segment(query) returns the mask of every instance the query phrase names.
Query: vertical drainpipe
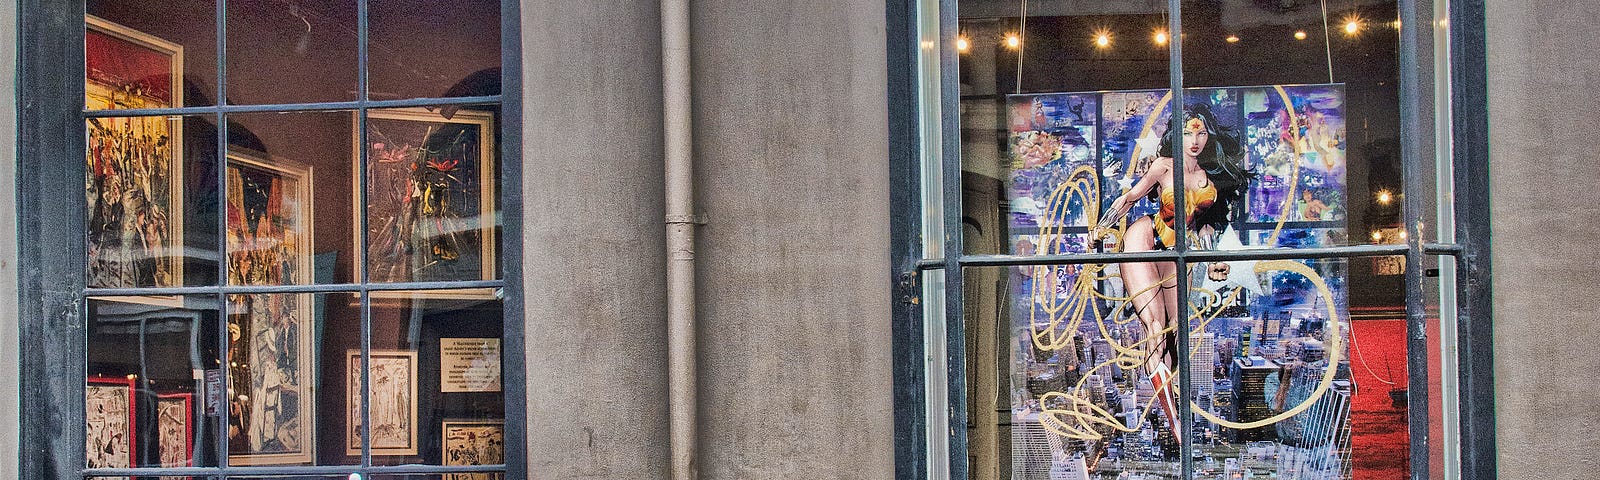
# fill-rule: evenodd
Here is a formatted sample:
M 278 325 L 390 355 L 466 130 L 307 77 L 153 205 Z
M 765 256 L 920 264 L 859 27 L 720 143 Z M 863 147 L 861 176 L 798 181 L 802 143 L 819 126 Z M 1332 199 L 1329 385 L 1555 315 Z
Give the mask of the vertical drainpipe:
M 695 274 L 694 239 L 696 220 L 694 215 L 692 161 L 692 115 L 691 104 L 689 0 L 660 0 L 662 37 L 662 57 L 665 212 L 667 256 L 667 308 L 670 460 L 672 480 L 694 480 L 698 478 L 697 455 L 697 399 L 695 329 Z

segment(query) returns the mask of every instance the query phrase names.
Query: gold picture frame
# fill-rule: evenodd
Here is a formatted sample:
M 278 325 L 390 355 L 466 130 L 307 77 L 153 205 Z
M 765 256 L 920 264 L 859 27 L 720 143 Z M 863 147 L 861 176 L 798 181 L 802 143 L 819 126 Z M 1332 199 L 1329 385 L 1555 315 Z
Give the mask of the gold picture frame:
M 497 465 L 505 463 L 504 420 L 444 420 L 441 426 L 442 443 L 440 465 L 447 466 Z M 504 477 L 499 473 L 483 472 L 481 473 L 459 473 L 445 474 L 442 480 L 498 480 Z
M 454 111 L 447 117 L 440 111 L 420 107 L 368 110 L 366 145 L 361 144 L 360 117 L 354 117 L 354 193 L 358 207 L 365 188 L 365 206 L 354 210 L 354 225 L 362 225 L 362 214 L 367 215 L 367 248 L 362 251 L 362 230 L 355 229 L 353 241 L 368 271 L 368 282 L 377 283 L 428 281 L 488 281 L 498 277 L 497 239 L 500 220 L 497 207 L 497 149 L 494 139 L 496 124 L 493 113 L 463 109 Z M 421 298 L 494 299 L 493 288 L 438 291 L 372 291 L 373 298 Z M 360 162 L 366 148 L 365 176 Z
M 368 396 L 371 400 L 369 412 L 373 420 L 371 453 L 375 456 L 401 456 L 418 455 L 418 400 L 417 352 L 400 350 L 370 350 L 370 365 L 363 369 L 359 349 L 349 349 L 347 353 L 347 406 L 346 455 L 361 456 L 362 420 L 360 387 L 363 371 L 368 372 L 371 383 L 368 387 Z

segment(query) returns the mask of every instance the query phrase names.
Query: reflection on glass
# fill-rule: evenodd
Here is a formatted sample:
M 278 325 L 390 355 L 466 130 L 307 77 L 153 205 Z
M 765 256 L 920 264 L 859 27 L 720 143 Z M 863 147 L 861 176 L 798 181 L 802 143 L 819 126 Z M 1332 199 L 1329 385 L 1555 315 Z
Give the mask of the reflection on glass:
M 326 439 L 342 427 L 340 408 L 329 408 L 330 402 L 343 400 L 340 390 L 329 391 L 331 366 L 343 366 L 339 361 L 329 362 L 330 351 L 359 347 L 359 317 L 354 294 L 244 294 L 228 295 L 228 406 L 229 464 L 238 466 L 311 464 L 322 465 L 352 464 L 339 455 L 329 455 Z
M 240 1 L 226 2 L 227 42 L 227 104 L 252 104 L 351 101 L 357 98 L 358 51 L 357 40 L 358 32 L 357 3 L 349 0 L 312 2 Z
M 1352 323 L 1348 305 L 1347 260 L 1266 260 L 1198 264 L 1193 268 L 1190 327 L 1191 403 L 1196 418 L 1188 433 L 1197 453 L 1197 471 L 1202 475 L 1267 475 L 1283 478 L 1349 478 L 1352 466 L 1352 415 L 1354 406 L 1390 405 L 1390 396 L 1377 381 L 1369 382 L 1351 372 L 1356 361 L 1366 362 L 1362 347 L 1381 355 L 1397 354 L 1401 364 L 1388 366 L 1404 369 L 1404 341 L 1389 335 L 1386 323 Z M 1398 339 L 1399 352 L 1388 351 L 1390 341 Z M 1403 408 L 1397 426 L 1404 433 Z M 1394 447 L 1404 450 L 1404 441 Z
M 210 296 L 165 297 L 97 297 L 88 302 L 86 414 L 86 467 L 98 468 L 213 466 L 216 461 L 215 442 L 217 404 L 208 400 L 210 391 L 220 391 L 221 384 L 207 381 L 217 377 L 219 362 L 216 297 Z
M 211 105 L 215 86 L 215 11 L 213 1 L 146 2 L 123 0 L 99 0 L 85 3 L 85 78 L 87 109 L 162 108 Z
M 215 282 L 216 220 L 215 197 L 215 123 L 204 117 L 110 117 L 86 119 L 86 228 L 87 286 L 94 288 L 174 287 Z
M 231 285 L 266 285 L 352 282 L 357 228 L 351 222 L 358 200 L 353 185 L 355 158 L 352 152 L 354 114 L 350 112 L 304 112 L 300 113 L 255 113 L 230 115 L 226 168 L 227 282 Z
M 497 277 L 499 212 L 497 206 L 498 163 L 496 159 L 496 109 L 485 107 L 438 107 L 370 110 L 367 125 L 366 213 L 368 274 L 370 282 L 449 281 L 489 280 Z
M 365 371 L 370 380 L 370 411 L 373 461 L 377 465 L 424 464 L 435 465 L 492 465 L 504 463 L 504 406 L 501 341 L 503 306 L 494 291 L 464 290 L 372 292 L 371 357 Z M 359 422 L 343 437 L 347 454 L 359 456 L 361 443 Z M 356 351 L 346 352 L 353 380 L 362 373 Z M 347 404 L 352 418 L 360 418 L 359 402 Z
M 491 0 L 465 0 L 446 2 L 427 0 L 382 0 L 369 2 L 369 24 L 370 98 L 375 100 L 496 95 L 500 93 L 500 2 Z

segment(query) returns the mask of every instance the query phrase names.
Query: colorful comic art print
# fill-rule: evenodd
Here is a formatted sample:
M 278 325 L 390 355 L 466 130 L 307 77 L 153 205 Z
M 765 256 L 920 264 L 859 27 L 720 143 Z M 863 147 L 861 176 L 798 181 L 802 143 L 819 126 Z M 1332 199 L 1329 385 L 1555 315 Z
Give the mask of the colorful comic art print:
M 363 372 L 367 372 L 370 382 L 368 390 L 369 412 L 372 423 L 370 430 L 372 437 L 371 451 L 373 455 L 416 455 L 418 451 L 417 418 L 417 355 L 416 351 L 372 350 L 368 367 L 363 369 L 359 350 L 347 350 L 348 391 L 347 406 L 349 429 L 347 433 L 347 455 L 361 455 L 362 421 L 360 386 Z
M 159 394 L 157 402 L 157 435 L 158 455 L 161 467 L 178 467 L 193 466 L 194 432 L 192 394 L 187 393 Z M 186 480 L 191 477 L 167 476 L 161 480 Z
M 365 147 L 366 163 L 367 266 L 371 282 L 459 281 L 490 280 L 497 276 L 495 236 L 498 228 L 496 200 L 495 124 L 491 113 L 458 109 L 450 116 L 420 108 L 369 110 L 367 121 L 367 146 L 357 145 L 358 156 Z M 453 295 L 474 298 L 492 298 L 492 291 L 472 291 Z M 444 296 L 452 293 L 432 292 L 426 296 Z M 354 177 L 361 180 L 360 169 Z M 356 184 L 357 193 L 364 186 Z M 360 245 L 359 231 L 355 244 Z
M 498 465 L 504 463 L 504 423 L 500 421 L 447 420 L 442 423 L 443 441 L 441 465 L 452 466 Z M 444 480 L 498 480 L 504 477 L 498 473 L 458 473 L 445 475 Z
M 312 359 L 311 294 L 236 294 L 228 296 L 230 354 L 229 429 L 230 435 L 229 446 L 230 462 L 241 465 L 271 465 L 309 463 L 314 452 L 314 385 L 312 379 L 316 369 Z
M 312 294 L 290 293 L 286 294 L 229 294 L 229 322 L 232 393 L 230 397 L 230 462 L 241 465 L 265 465 L 310 463 L 314 449 L 314 411 L 312 343 Z M 312 216 L 310 167 L 255 152 L 230 147 L 227 169 L 227 254 L 230 285 L 270 285 L 310 283 L 311 268 Z
M 134 380 L 130 378 L 100 377 L 88 377 L 85 389 L 86 451 L 86 468 L 133 468 L 137 434 L 134 407 Z
M 103 117 L 86 119 L 87 281 L 88 287 L 118 288 L 182 286 L 183 173 L 181 120 L 164 116 Z M 181 107 L 182 47 L 177 44 L 89 15 L 85 21 L 86 108 L 90 110 Z
M 1141 296 L 1124 285 L 1122 265 L 1101 264 L 1007 267 L 1012 338 L 1010 356 L 1013 453 L 1013 474 L 1020 478 L 1113 478 L 1128 473 L 1158 477 L 1177 474 L 1179 437 L 1205 440 L 1194 449 L 1202 458 L 1300 478 L 1338 478 L 1349 467 L 1349 402 L 1356 386 L 1350 374 L 1347 261 L 1268 260 L 1191 263 L 1191 273 L 1171 275 L 1189 283 L 1189 331 L 1152 331 L 1141 317 L 1156 300 L 1134 301 Z M 1211 117 L 1210 131 L 1238 142 L 1239 163 L 1254 172 L 1240 202 L 1207 247 L 1225 250 L 1328 247 L 1346 244 L 1342 85 L 1189 88 L 1177 103 L 1165 90 L 1008 95 L 1010 148 L 1008 183 L 1010 254 L 1073 254 L 1111 247 L 1089 241 L 1087 231 L 1106 205 L 1139 180 L 1158 153 L 1174 108 L 1204 109 Z M 1162 382 L 1153 359 L 1183 334 L 1190 342 L 1193 425 L 1178 426 L 1177 407 L 1158 406 Z M 1128 213 L 1130 219 L 1156 211 L 1156 203 L 1141 197 Z M 1058 174 L 1055 166 L 1069 164 L 1074 173 Z M 1085 154 L 1071 153 L 1075 145 L 1093 149 Z

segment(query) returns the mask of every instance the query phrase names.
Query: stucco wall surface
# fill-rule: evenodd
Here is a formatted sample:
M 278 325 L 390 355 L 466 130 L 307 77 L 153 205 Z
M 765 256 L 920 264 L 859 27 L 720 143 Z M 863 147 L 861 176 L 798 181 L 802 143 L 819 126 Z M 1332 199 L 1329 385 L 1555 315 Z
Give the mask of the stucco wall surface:
M 0 301 L 0 378 L 11 379 L 20 378 L 19 366 L 18 301 L 15 297 L 18 287 L 18 273 L 14 259 L 18 258 L 16 203 L 15 188 L 5 188 L 0 195 L 0 292 L 10 292 L 13 298 Z M 17 478 L 19 434 L 19 381 L 0 381 L 0 478 Z M 14 183 L 16 176 L 16 147 L 17 115 L 15 95 L 0 96 L 0 147 L 0 179 L 11 179 Z M 0 41 L 0 92 L 15 92 L 15 79 L 17 60 L 16 41 Z M 0 3 L 0 38 L 17 38 L 17 15 L 15 2 Z
M 1600 304 L 1593 301 L 1600 277 L 1593 249 L 1600 245 L 1600 227 L 1591 214 L 1600 188 L 1600 163 L 1594 151 L 1600 128 L 1594 117 L 1600 106 L 1600 52 L 1592 40 L 1600 37 L 1600 11 L 1593 3 L 1558 0 L 1500 0 L 1487 2 L 1491 180 L 1491 212 L 1462 212 L 1481 221 L 1485 213 L 1492 226 L 1496 404 L 1498 467 L 1502 478 L 1594 478 L 1600 460 L 1600 398 L 1589 376 L 1600 369 Z
M 654 479 L 667 477 L 666 385 L 664 307 L 665 251 L 662 198 L 659 12 L 654 2 L 577 1 L 526 1 L 522 5 L 524 67 L 523 154 L 525 325 L 526 332 L 528 479 Z
M 699 246 L 701 471 L 703 479 L 893 479 L 890 351 L 890 296 L 885 25 L 882 1 L 706 0 L 693 3 L 695 139 L 698 199 L 709 223 L 700 230 Z

